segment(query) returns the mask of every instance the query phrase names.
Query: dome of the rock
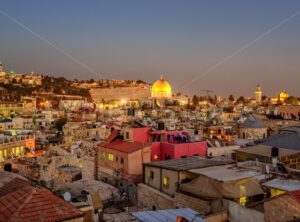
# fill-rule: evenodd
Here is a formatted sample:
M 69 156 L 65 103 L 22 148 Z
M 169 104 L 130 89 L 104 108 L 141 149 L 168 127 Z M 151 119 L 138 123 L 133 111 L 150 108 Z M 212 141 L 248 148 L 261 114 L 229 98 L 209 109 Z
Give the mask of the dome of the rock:
M 162 79 L 157 80 L 152 86 L 151 92 L 151 96 L 154 98 L 160 99 L 171 98 L 172 96 L 172 89 L 169 83 L 162 77 L 160 78 Z

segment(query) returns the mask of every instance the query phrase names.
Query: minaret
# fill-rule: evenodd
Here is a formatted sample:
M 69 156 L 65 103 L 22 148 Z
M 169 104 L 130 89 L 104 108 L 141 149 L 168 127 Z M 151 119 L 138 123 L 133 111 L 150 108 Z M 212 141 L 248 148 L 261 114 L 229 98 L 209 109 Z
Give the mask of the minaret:
M 256 103 L 260 104 L 262 100 L 262 90 L 260 86 L 261 85 L 257 85 L 255 92 L 255 97 Z
M 3 66 L 1 60 L 0 62 L 0 73 L 4 72 L 3 71 Z

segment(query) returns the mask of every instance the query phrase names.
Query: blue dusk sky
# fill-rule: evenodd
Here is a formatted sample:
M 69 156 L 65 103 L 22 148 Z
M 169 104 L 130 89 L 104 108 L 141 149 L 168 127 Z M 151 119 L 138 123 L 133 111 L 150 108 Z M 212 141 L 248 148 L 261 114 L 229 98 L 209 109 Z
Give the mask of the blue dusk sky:
M 213 90 L 217 95 L 226 96 L 230 94 L 252 96 L 257 83 L 261 85 L 265 95 L 274 96 L 281 90 L 287 90 L 291 95 L 300 96 L 300 0 L 228 0 L 224 1 L 210 0 L 92 0 L 88 1 L 70 0 L 2 0 L 0 7 L 0 58 L 6 70 L 14 70 L 18 72 L 27 72 L 48 73 L 54 76 L 63 76 L 69 79 L 140 79 L 151 83 L 162 75 L 170 82 L 174 89 L 188 94 L 203 94 L 205 89 Z

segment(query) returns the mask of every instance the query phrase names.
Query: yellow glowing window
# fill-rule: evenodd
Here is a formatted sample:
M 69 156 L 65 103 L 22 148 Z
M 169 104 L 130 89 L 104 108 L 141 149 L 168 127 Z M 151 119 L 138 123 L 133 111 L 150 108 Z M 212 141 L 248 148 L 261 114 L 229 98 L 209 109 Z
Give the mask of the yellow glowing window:
M 110 154 L 109 152 L 108 156 L 108 160 L 113 161 L 114 159 L 114 158 L 113 154 Z
M 15 155 L 15 148 L 12 148 L 12 154 Z
M 24 150 L 24 147 L 22 145 L 20 148 L 20 149 L 21 154 Z
M 164 187 L 168 187 L 169 185 L 169 177 L 168 176 L 164 176 L 163 179 L 163 183 Z
M 16 156 L 19 156 L 20 154 L 20 148 L 18 147 L 16 147 Z
M 4 156 L 6 159 L 7 155 L 7 150 L 5 148 L 4 152 Z
M 0 150 L 0 161 L 3 157 L 3 152 L 4 151 Z

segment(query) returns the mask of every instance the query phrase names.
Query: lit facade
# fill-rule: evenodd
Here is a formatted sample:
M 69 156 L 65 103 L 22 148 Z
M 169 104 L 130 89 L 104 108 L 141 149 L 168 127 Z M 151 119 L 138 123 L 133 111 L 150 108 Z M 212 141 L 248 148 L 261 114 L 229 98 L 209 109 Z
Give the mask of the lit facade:
M 255 91 L 255 97 L 256 103 L 261 103 L 262 99 L 262 90 L 260 86 L 261 85 L 258 85 Z

